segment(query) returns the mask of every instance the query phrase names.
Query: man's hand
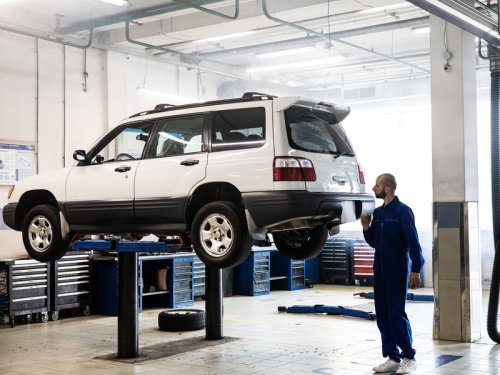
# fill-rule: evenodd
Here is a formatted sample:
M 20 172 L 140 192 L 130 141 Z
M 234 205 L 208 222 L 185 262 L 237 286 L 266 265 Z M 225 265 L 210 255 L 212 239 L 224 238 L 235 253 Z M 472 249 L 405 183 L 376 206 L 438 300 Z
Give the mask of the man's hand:
M 416 272 L 411 272 L 410 274 L 410 278 L 409 285 L 411 289 L 414 289 L 419 287 L 420 285 L 420 274 Z
M 361 217 L 361 223 L 363 227 L 363 230 L 368 230 L 369 227 L 371 223 L 372 218 L 371 215 L 366 215 Z

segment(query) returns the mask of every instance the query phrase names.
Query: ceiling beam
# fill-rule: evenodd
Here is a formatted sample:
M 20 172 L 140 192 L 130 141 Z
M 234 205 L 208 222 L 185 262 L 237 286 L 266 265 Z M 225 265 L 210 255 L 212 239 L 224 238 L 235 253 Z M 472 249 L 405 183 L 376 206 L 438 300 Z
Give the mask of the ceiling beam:
M 481 11 L 473 6 L 461 0 L 406 0 L 432 14 L 445 20 L 466 31 L 486 41 L 495 47 L 500 47 L 500 38 L 498 34 L 498 13 L 491 11 L 491 15 L 496 14 L 496 19 L 495 19 Z

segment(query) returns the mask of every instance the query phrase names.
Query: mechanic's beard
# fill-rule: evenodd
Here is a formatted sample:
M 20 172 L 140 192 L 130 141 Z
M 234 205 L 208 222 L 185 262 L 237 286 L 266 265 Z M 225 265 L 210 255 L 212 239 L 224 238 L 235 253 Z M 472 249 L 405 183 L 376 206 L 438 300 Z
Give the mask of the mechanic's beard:
M 382 191 L 382 192 L 375 194 L 375 197 L 380 199 L 384 199 L 386 196 L 386 195 L 385 191 Z

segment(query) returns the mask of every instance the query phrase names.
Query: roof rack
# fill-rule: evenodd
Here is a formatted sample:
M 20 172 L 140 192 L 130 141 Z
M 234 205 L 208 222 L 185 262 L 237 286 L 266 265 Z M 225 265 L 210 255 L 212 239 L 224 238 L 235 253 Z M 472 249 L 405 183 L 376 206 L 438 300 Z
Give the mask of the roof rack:
M 175 107 L 175 105 L 171 104 L 158 104 L 154 107 L 154 111 L 162 111 L 170 107 Z
M 185 104 L 181 105 L 163 104 L 157 104 L 153 110 L 148 110 L 137 113 L 129 117 L 130 118 L 147 115 L 155 113 L 168 111 L 182 109 L 201 107 L 208 106 L 224 104 L 235 103 L 247 101 L 266 100 L 271 100 L 278 97 L 270 95 L 256 92 L 245 92 L 241 98 L 225 99 L 210 101 L 199 103 Z
M 242 96 L 243 99 L 263 100 L 272 100 L 273 98 L 277 98 L 277 96 L 270 95 L 262 93 L 256 92 L 245 92 Z

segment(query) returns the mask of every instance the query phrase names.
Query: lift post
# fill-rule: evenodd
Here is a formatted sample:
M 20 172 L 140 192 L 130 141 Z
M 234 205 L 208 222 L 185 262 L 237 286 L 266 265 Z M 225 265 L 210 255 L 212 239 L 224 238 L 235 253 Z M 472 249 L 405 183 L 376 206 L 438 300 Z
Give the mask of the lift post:
M 73 245 L 73 250 L 80 250 L 116 251 L 118 255 L 118 352 L 118 358 L 136 358 L 139 354 L 139 327 L 138 294 L 139 279 L 138 270 L 138 253 L 173 253 L 171 246 L 160 242 L 134 241 L 78 240 Z M 206 339 L 214 340 L 223 338 L 222 323 L 223 302 L 221 269 L 206 267 Z
M 222 280 L 222 269 L 208 266 L 206 266 L 205 275 L 205 298 L 206 320 L 206 340 L 217 340 L 223 338 L 223 303 Z
M 139 341 L 138 328 L 139 324 L 138 301 L 138 257 L 137 252 L 119 252 L 118 255 L 118 358 L 134 358 L 138 356 L 138 345 Z

